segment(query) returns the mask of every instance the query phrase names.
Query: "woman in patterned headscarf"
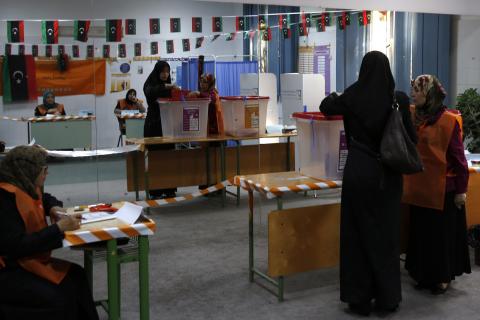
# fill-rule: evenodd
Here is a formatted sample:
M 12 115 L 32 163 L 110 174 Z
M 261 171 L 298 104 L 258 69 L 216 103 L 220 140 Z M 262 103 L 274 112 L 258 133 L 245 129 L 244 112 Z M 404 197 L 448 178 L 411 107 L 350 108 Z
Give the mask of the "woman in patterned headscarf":
M 56 115 L 66 115 L 64 107 L 64 105 L 55 102 L 55 96 L 52 90 L 46 90 L 43 94 L 43 104 L 39 105 L 35 109 L 34 115 L 37 116 Z
M 0 164 L 0 301 L 2 315 L 7 319 L 26 319 L 27 315 L 22 313 L 24 308 L 36 310 L 38 318 L 59 319 L 98 319 L 98 315 L 84 271 L 80 266 L 51 257 L 51 250 L 62 247 L 63 232 L 78 229 L 81 215 L 67 216 L 60 214 L 62 203 L 52 196 L 41 192 L 48 170 L 46 163 L 47 153 L 38 146 L 20 146 L 10 150 Z M 45 216 L 49 214 L 53 224 L 47 225 Z
M 471 272 L 468 247 L 465 205 L 468 180 L 468 168 L 462 141 L 462 121 L 460 115 L 449 110 L 442 103 L 447 94 L 438 79 L 431 75 L 420 75 L 412 83 L 411 95 L 414 105 L 414 120 L 419 138 L 417 148 L 424 164 L 424 171 L 414 175 L 405 176 L 403 202 L 410 204 L 410 233 L 405 266 L 411 276 L 417 283 L 416 289 L 430 289 L 433 294 L 442 294 L 447 290 L 451 281 L 462 274 Z

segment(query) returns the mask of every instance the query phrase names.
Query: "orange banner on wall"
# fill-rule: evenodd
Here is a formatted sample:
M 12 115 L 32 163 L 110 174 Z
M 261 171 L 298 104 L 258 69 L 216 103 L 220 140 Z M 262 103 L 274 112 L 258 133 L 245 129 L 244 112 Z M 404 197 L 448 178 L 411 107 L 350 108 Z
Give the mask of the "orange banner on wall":
M 45 90 L 52 90 L 56 96 L 79 95 L 86 94 L 105 95 L 106 60 L 87 60 L 69 61 L 68 66 L 66 71 L 62 72 L 58 70 L 56 61 L 39 61 L 37 60 L 35 64 L 36 68 L 36 75 L 38 96 L 42 96 Z

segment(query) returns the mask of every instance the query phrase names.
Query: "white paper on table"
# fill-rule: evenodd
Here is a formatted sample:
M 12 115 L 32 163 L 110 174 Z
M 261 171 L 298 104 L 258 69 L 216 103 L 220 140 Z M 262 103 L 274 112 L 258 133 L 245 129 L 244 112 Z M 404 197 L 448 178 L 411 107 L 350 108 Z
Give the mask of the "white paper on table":
M 143 207 L 127 202 L 125 202 L 123 206 L 114 214 L 117 218 L 128 224 L 134 224 L 138 219 L 141 214 Z
M 108 212 L 104 212 L 100 211 L 99 212 L 95 212 L 83 213 L 82 216 L 81 224 L 91 223 L 96 222 L 108 220 L 116 218 L 116 214 L 112 214 Z

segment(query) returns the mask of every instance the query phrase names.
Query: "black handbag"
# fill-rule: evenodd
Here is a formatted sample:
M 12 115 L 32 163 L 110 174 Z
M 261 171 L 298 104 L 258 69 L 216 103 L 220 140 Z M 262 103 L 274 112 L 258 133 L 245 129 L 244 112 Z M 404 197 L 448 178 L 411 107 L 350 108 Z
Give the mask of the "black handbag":
M 383 132 L 383 135 L 380 146 L 380 158 L 382 163 L 397 172 L 404 174 L 414 174 L 423 171 L 423 165 L 415 145 L 409 136 L 404 126 L 399 106 L 394 96 L 394 100 L 392 106 L 392 110 L 390 114 L 386 125 Z

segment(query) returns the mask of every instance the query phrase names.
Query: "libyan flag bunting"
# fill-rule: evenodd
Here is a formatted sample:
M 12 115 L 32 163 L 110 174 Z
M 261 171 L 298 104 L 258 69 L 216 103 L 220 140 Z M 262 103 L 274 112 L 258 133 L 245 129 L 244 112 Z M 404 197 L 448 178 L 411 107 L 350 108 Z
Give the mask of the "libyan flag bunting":
M 58 21 L 56 20 L 54 21 L 42 21 L 42 43 L 47 44 L 54 44 L 58 43 Z
M 25 42 L 24 41 L 24 21 L 8 21 L 7 24 L 7 32 L 8 42 L 13 43 Z
M 80 20 L 75 20 L 74 23 L 74 40 L 80 41 L 83 42 L 87 42 L 88 40 L 88 34 L 90 25 L 90 21 Z
M 20 101 L 33 100 L 37 98 L 36 86 L 35 63 L 32 55 L 12 55 L 4 57 L 3 68 L 3 102 L 7 103 Z
M 109 42 L 120 42 L 122 39 L 122 20 L 120 19 L 115 19 L 111 20 L 106 20 L 106 41 Z

